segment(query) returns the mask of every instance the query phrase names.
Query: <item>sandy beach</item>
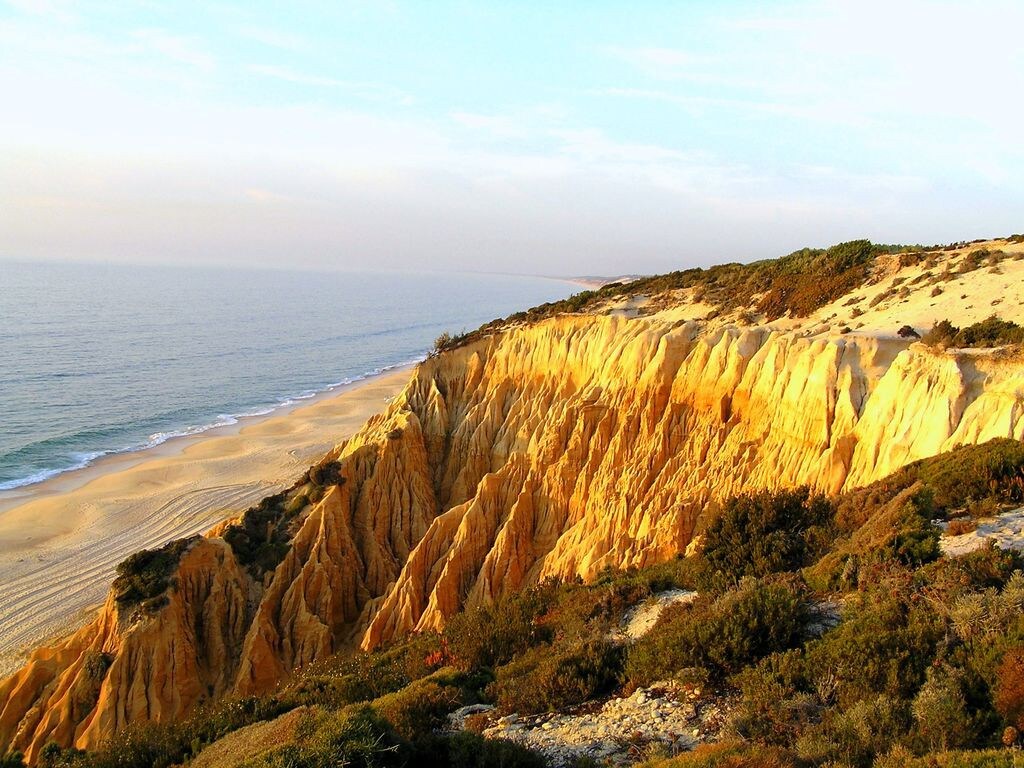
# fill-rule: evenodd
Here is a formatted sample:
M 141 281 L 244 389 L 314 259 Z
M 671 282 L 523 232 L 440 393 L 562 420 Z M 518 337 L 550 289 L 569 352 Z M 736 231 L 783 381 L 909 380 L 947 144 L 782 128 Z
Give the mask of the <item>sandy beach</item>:
M 0 493 L 0 676 L 13 670 L 28 651 L 42 641 L 75 629 L 103 599 L 117 563 L 133 552 L 202 531 L 250 506 L 255 500 L 288 486 L 317 458 L 358 429 L 372 415 L 382 410 L 407 382 L 411 365 L 325 394 L 297 406 L 190 437 L 181 437 L 144 451 L 107 457 L 91 466 L 26 488 Z

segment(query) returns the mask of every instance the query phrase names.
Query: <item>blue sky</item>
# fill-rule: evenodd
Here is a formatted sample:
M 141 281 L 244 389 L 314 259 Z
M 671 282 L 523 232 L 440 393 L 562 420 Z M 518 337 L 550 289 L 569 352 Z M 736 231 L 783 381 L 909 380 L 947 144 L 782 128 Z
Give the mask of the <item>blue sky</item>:
M 0 255 L 10 258 L 209 263 L 326 268 L 469 269 L 557 274 L 651 272 L 725 260 L 748 260 L 862 236 L 885 242 L 940 242 L 1024 231 L 1024 52 L 1017 39 L 1024 20 L 1024 4 L 1017 2 L 491 2 L 387 2 L 195 3 L 14 0 L 0 6 Z

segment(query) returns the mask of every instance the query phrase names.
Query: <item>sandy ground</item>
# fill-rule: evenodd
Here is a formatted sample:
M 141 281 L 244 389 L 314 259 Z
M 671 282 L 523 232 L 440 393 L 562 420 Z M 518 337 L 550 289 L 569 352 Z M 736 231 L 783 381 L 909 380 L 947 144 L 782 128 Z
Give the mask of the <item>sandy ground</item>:
M 290 485 L 312 462 L 354 432 L 403 388 L 411 373 L 409 366 L 328 394 L 293 409 L 190 437 L 180 438 L 140 453 L 111 457 L 81 471 L 69 473 L 34 486 L 0 494 L 0 675 L 10 673 L 39 642 L 75 629 L 105 597 L 116 564 L 135 551 L 206 530 L 219 521 L 239 513 L 260 498 Z
M 990 540 L 1000 549 L 1020 551 L 1024 550 L 1024 508 L 1020 508 L 978 521 L 976 530 L 955 536 L 944 536 L 940 541 L 942 552 L 949 556 L 958 556 L 977 550 Z
M 769 328 L 818 338 L 865 337 L 896 339 L 898 330 L 907 324 L 923 335 L 939 320 L 948 319 L 958 326 L 966 326 L 983 320 L 994 314 L 1005 320 L 1024 323 L 1024 244 L 995 240 L 971 244 L 957 250 L 932 252 L 935 264 L 924 263 L 898 268 L 898 257 L 887 257 L 891 268 L 880 273 L 870 283 L 821 308 L 807 318 L 783 318 L 764 325 Z M 692 300 L 692 292 L 680 291 L 673 307 L 651 313 L 656 317 L 672 321 L 704 319 L 717 307 Z M 610 313 L 634 316 L 650 302 L 642 295 L 608 304 Z M 960 271 L 970 254 L 984 250 L 1004 252 L 998 264 L 990 263 L 988 257 L 980 257 L 981 266 L 964 273 Z M 714 323 L 720 325 L 748 325 L 739 318 L 752 307 L 736 307 L 733 311 L 722 313 Z M 913 338 L 903 341 L 908 347 Z
M 671 589 L 654 594 L 651 598 L 629 609 L 623 617 L 620 627 L 612 632 L 611 639 L 621 642 L 633 642 L 641 638 L 653 629 L 665 609 L 674 605 L 691 603 L 699 596 L 696 592 L 677 589 Z

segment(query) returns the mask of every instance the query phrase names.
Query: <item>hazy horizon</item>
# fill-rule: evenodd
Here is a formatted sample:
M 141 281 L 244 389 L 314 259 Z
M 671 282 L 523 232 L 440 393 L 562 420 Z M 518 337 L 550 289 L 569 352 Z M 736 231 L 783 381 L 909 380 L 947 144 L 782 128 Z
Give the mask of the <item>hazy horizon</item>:
M 1024 8 L 1016 3 L 916 2 L 783 2 L 766 8 L 754 2 L 502 4 L 370 2 L 223 5 L 15 0 L 0 4 L 0 258 L 11 260 L 213 265 L 335 270 L 423 270 L 568 276 L 658 272 L 721 261 L 747 261 L 854 238 L 926 244 L 1005 235 L 1024 230 L 1024 148 L 1016 137 L 1024 110 L 1024 55 L 1015 39 Z

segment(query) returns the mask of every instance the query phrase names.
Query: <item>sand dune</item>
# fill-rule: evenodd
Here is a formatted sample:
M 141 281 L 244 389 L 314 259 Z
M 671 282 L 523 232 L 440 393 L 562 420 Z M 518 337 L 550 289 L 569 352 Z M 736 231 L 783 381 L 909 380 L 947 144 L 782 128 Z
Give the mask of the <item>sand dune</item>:
M 45 639 L 74 629 L 104 597 L 117 563 L 135 551 L 204 530 L 291 483 L 318 457 L 354 432 L 370 416 L 383 409 L 387 400 L 398 393 L 409 376 L 407 368 L 356 385 L 285 413 L 173 441 L 141 453 L 110 458 L 84 470 L 0 496 L 0 675 L 10 672 L 21 660 L 24 652 Z

